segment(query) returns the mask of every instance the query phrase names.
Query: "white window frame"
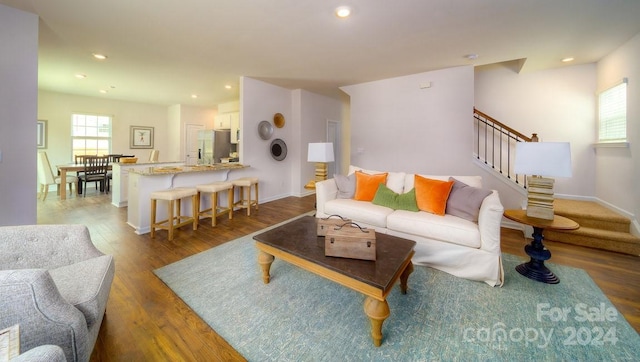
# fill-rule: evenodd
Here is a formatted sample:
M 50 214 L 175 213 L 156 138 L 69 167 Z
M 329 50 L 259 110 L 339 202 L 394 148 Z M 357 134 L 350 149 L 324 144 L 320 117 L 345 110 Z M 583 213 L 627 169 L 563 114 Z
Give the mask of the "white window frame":
M 624 147 L 628 146 L 627 137 L 627 78 L 623 78 L 622 81 L 606 89 L 598 94 L 598 137 L 597 146 L 619 146 Z
M 110 154 L 112 145 L 112 116 L 99 114 L 79 113 L 73 113 L 71 119 L 71 141 L 72 159 L 77 155 L 102 155 Z M 77 151 L 81 149 L 76 147 L 77 141 L 84 142 L 85 145 L 82 151 Z M 108 124 L 106 128 L 101 126 L 99 121 L 103 121 L 108 119 Z M 95 147 L 87 147 L 87 143 L 91 144 L 95 142 Z M 106 141 L 106 148 L 99 145 L 104 145 Z

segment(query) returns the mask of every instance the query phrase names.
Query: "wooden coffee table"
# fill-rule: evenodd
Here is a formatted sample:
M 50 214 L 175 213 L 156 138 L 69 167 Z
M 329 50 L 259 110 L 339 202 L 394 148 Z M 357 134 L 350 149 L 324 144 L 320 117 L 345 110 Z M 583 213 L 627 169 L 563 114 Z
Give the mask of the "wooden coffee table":
M 377 260 L 373 261 L 328 257 L 324 255 L 324 237 L 316 236 L 316 217 L 306 216 L 255 236 L 256 246 L 259 250 L 258 261 L 262 269 L 264 284 L 270 283 L 270 268 L 275 256 L 292 264 L 365 295 L 364 310 L 371 322 L 371 332 L 374 345 L 380 346 L 382 339 L 382 324 L 389 315 L 390 311 L 386 298 L 395 283 L 399 279 L 402 293 L 406 295 L 408 278 L 413 270 L 411 259 L 414 254 L 415 241 L 378 233 L 376 235 Z

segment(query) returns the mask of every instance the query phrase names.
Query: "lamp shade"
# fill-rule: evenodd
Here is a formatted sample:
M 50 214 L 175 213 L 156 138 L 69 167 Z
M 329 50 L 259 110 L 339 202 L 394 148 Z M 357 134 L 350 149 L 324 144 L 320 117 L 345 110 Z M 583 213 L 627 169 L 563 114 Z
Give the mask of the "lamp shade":
M 571 177 L 572 173 L 570 146 L 568 142 L 520 142 L 516 144 L 516 148 L 514 172 L 517 174 L 542 176 L 551 177 Z
M 331 143 L 308 143 L 308 162 L 334 162 L 333 144 Z

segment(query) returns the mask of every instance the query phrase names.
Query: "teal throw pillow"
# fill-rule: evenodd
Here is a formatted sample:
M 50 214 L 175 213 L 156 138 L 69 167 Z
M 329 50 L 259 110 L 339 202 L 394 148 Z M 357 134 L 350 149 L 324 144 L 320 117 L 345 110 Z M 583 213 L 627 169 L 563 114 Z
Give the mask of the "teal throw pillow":
M 415 194 L 415 189 L 413 189 L 407 193 L 401 194 L 396 193 L 383 184 L 380 184 L 372 201 L 373 204 L 390 208 L 397 210 L 399 209 L 417 212 L 418 210 Z

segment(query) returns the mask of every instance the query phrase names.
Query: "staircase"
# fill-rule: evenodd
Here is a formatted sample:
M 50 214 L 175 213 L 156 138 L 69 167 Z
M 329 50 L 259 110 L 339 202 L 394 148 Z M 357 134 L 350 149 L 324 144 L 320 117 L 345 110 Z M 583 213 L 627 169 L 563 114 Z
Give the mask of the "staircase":
M 571 231 L 545 231 L 545 239 L 550 240 L 628 254 L 636 256 L 640 255 L 640 239 L 630 233 L 630 220 L 605 207 L 593 202 L 562 199 L 556 199 L 554 203 L 554 213 L 575 220 L 580 225 L 579 229 Z M 503 179 L 520 190 L 526 195 L 526 176 L 513 173 L 513 167 L 515 156 L 515 145 L 519 142 L 537 142 L 537 137 L 536 133 L 529 137 L 515 130 L 474 108 L 474 157 L 483 164 L 498 177 Z
M 640 255 L 640 239 L 630 233 L 630 220 L 605 207 L 590 201 L 581 201 L 562 199 L 554 199 L 554 214 L 566 217 L 575 221 L 580 225 L 579 229 L 570 231 L 559 231 L 545 230 L 545 240 L 549 240 L 617 252 L 636 256 Z

